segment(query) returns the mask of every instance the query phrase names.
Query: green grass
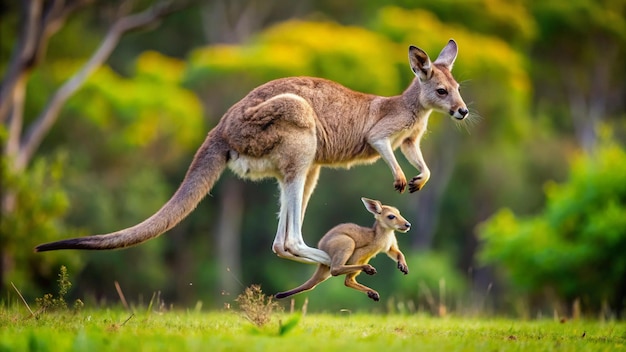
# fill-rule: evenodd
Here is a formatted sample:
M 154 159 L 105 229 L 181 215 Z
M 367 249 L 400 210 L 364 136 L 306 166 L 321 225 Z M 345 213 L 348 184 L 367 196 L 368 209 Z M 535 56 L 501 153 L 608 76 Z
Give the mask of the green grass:
M 23 308 L 0 308 L 0 351 L 305 351 L 621 351 L 626 351 L 626 322 L 569 321 L 562 323 L 551 320 L 529 321 L 477 318 L 436 318 L 420 315 L 377 315 L 341 313 L 333 314 L 310 314 L 300 317 L 288 314 L 273 314 L 270 322 L 261 328 L 257 328 L 238 312 L 199 312 L 171 311 L 163 313 L 142 313 L 132 314 L 120 309 L 84 310 L 73 314 L 68 310 L 57 313 L 47 312 L 31 318 Z M 279 332 L 281 324 L 285 331 Z

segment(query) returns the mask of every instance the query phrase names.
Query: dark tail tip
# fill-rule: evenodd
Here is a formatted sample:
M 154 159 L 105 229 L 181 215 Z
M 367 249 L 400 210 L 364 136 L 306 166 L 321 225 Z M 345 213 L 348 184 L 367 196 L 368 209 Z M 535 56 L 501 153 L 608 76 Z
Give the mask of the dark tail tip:
M 47 243 L 39 245 L 34 248 L 34 252 L 41 252 L 57 250 L 66 249 L 92 249 L 84 243 L 78 239 L 67 239 L 69 240 L 64 240 Z
M 62 247 L 59 247 L 55 244 L 58 242 L 51 242 L 53 243 L 48 243 L 39 245 L 34 248 L 34 252 L 42 252 L 55 250 L 62 249 Z

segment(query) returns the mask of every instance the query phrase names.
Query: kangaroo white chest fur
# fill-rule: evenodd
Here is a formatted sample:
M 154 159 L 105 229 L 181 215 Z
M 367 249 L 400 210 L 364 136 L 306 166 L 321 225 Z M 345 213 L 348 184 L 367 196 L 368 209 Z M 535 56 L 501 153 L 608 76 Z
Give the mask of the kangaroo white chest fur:
M 155 237 L 170 229 L 187 216 L 210 190 L 226 167 L 244 179 L 257 179 L 271 177 L 277 179 L 280 189 L 280 209 L 278 227 L 272 248 L 278 256 L 307 263 L 331 264 L 328 254 L 321 250 L 308 247 L 303 240 L 301 228 L 307 205 L 318 179 L 321 166 L 348 167 L 353 165 L 370 163 L 381 157 L 391 169 L 396 191 L 403 192 L 407 187 L 411 193 L 423 188 L 431 175 L 423 157 L 419 145 L 432 110 L 438 110 L 460 120 L 467 116 L 468 111 L 458 91 L 458 84 L 450 73 L 458 51 L 456 43 L 451 39 L 433 63 L 423 50 L 413 46 L 409 46 L 409 63 L 415 77 L 410 85 L 400 96 L 382 97 L 353 91 L 337 83 L 322 78 L 296 77 L 278 79 L 257 87 L 229 109 L 198 149 L 183 181 L 174 195 L 159 211 L 139 224 L 113 233 L 64 240 L 37 246 L 36 251 L 63 249 L 111 249 L 131 246 Z M 420 173 L 408 181 L 395 158 L 394 151 L 397 147 Z

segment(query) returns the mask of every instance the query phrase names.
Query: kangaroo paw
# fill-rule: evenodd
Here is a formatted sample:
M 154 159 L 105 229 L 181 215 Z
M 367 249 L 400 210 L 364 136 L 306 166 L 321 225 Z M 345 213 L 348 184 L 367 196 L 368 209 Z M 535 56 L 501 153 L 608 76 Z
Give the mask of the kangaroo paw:
M 406 275 L 408 274 L 409 270 L 407 265 L 403 263 L 399 262 L 397 264 L 398 269 Z
M 395 180 L 394 185 L 395 190 L 399 192 L 399 193 L 403 193 L 405 191 L 407 184 L 406 179 L 402 178 L 403 179 L 399 179 Z
M 368 297 L 375 301 L 379 301 L 380 299 L 380 298 L 379 294 L 375 291 L 368 291 L 367 293 Z
M 368 264 L 363 268 L 363 270 L 364 272 L 369 275 L 373 275 L 377 273 L 377 270 L 372 266 Z
M 408 185 L 409 187 L 409 193 L 413 193 L 422 189 L 425 184 L 426 184 L 427 180 L 423 178 L 421 174 L 419 175 L 414 177 L 410 180 Z

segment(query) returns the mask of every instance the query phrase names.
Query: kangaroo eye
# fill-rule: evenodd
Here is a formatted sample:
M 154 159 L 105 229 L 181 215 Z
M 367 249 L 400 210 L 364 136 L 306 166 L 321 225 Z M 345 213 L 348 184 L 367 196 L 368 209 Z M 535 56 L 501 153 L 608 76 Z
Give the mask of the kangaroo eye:
M 396 216 L 394 215 L 389 215 L 386 217 L 390 220 L 392 220 L 396 218 Z
M 448 91 L 446 89 L 440 88 L 436 90 L 437 94 L 443 96 L 447 95 L 448 93 Z

